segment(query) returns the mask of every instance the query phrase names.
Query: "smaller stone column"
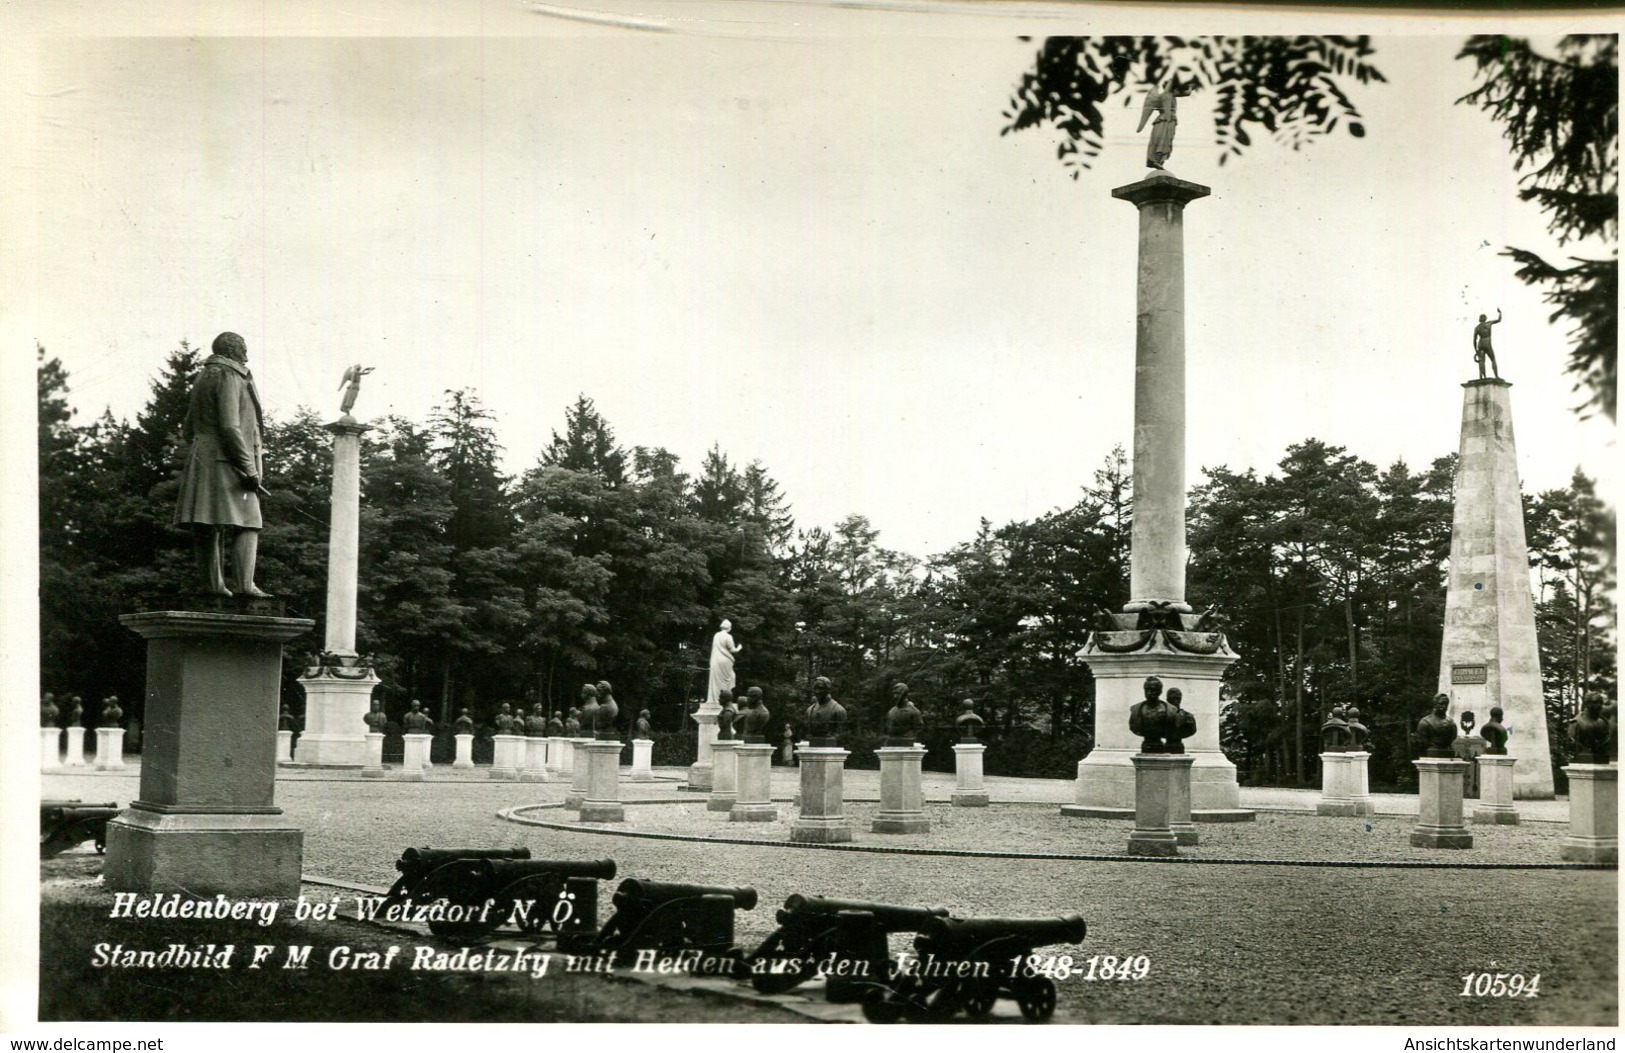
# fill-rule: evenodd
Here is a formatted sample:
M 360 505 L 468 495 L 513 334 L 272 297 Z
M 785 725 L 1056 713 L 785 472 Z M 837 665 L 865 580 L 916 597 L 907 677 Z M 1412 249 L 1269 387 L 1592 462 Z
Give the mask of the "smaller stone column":
M 123 747 L 124 729 L 120 727 L 99 727 L 96 729 L 97 739 L 95 766 L 96 770 L 104 771 L 124 769 Z
M 571 772 L 571 784 L 564 802 L 565 808 L 580 809 L 588 796 L 590 773 L 590 756 L 585 747 L 596 740 L 589 738 L 576 738 L 570 740 Z
M 404 743 L 403 760 L 399 778 L 414 781 L 422 781 L 426 779 L 426 772 L 429 766 L 430 746 L 433 738 L 430 734 L 418 732 L 403 734 Z
M 706 805 L 708 811 L 731 811 L 737 798 L 737 768 L 736 747 L 742 745 L 741 741 L 720 739 L 712 745 L 712 789 Z
M 1366 788 L 1368 755 L 1364 753 L 1329 752 L 1320 754 L 1322 766 L 1322 796 L 1317 803 L 1316 812 L 1320 815 L 1351 816 L 1365 816 L 1373 814 L 1373 806 Z
M 1172 772 L 1169 784 L 1169 826 L 1175 835 L 1177 843 L 1181 845 L 1197 845 L 1199 841 L 1198 832 L 1192 817 L 1192 774 L 1195 758 L 1191 756 L 1189 764 Z
M 690 717 L 698 724 L 697 761 L 689 767 L 687 786 L 691 791 L 709 791 L 713 788 L 712 749 L 718 734 L 717 722 L 721 706 L 708 702 Z
M 1465 778 L 1468 763 L 1459 760 L 1424 757 L 1413 762 L 1419 773 L 1419 823 L 1411 834 L 1410 843 L 1417 847 L 1467 849 L 1473 847 L 1473 836 L 1463 823 Z
M 853 826 L 844 813 L 844 763 L 850 752 L 838 746 L 809 746 L 800 748 L 800 813 L 792 825 L 790 836 L 791 842 L 822 843 L 841 843 L 853 840 Z
M 1514 804 L 1514 768 L 1516 757 L 1481 753 L 1476 756 L 1479 778 L 1479 799 L 1472 813 L 1472 823 L 1479 824 L 1517 825 L 1521 820 Z
M 572 775 L 574 766 L 573 749 L 573 740 L 560 736 L 554 736 L 548 738 L 548 765 L 553 771 L 562 776 Z
M 362 777 L 373 778 L 381 778 L 385 775 L 382 759 L 385 735 L 381 732 L 368 732 L 366 736 L 365 751 L 365 758 L 361 773 Z
M 653 739 L 635 739 L 632 741 L 633 753 L 629 781 L 636 782 L 650 782 L 655 780 L 652 772 L 652 755 Z
M 514 776 L 521 781 L 533 783 L 544 783 L 552 781 L 553 775 L 547 771 L 547 758 L 550 740 L 540 736 L 517 737 L 517 741 L 512 748 L 515 768 Z
M 1189 815 L 1189 779 L 1194 757 L 1187 754 L 1142 754 L 1133 754 L 1131 760 L 1135 773 L 1135 819 L 1127 849 L 1129 855 L 1164 856 L 1178 856 L 1179 839 L 1172 825 L 1177 808 L 1176 782 L 1183 783 L 1184 812 Z
M 487 771 L 487 777 L 491 779 L 511 779 L 518 776 L 523 761 L 523 757 L 516 757 L 516 744 L 521 750 L 528 741 L 525 737 L 504 733 L 495 733 L 493 737 L 493 752 L 492 765 Z
M 774 748 L 770 743 L 735 742 L 732 750 L 736 781 L 735 801 L 729 813 L 729 822 L 772 822 L 778 819 L 777 808 L 772 805 L 770 795 L 771 765 Z
M 84 755 L 85 727 L 71 723 L 66 729 L 67 737 L 67 749 L 65 761 L 65 767 L 86 767 L 86 760 Z
M 54 726 L 41 726 L 40 731 L 40 762 L 42 770 L 56 770 L 62 767 L 61 748 L 60 750 L 61 730 Z
M 585 764 L 576 764 L 577 771 L 584 771 L 587 775 L 587 781 L 580 807 L 579 821 L 610 823 L 625 821 L 624 808 L 618 800 L 619 774 L 619 760 L 623 745 L 619 740 L 594 740 L 578 740 L 577 749 L 585 752 Z
M 455 769 L 464 769 L 473 768 L 472 747 L 474 737 L 473 733 L 460 733 L 454 735 L 455 743 L 455 754 L 452 766 Z
M 1565 861 L 1616 865 L 1618 861 L 1618 766 L 1576 763 L 1563 767 L 1569 781 L 1570 815 L 1569 832 L 1562 845 L 1561 856 Z
M 293 761 L 293 737 L 295 733 L 291 730 L 284 729 L 277 732 L 278 749 L 277 760 L 278 765 L 291 765 Z
M 953 747 L 955 753 L 956 787 L 951 796 L 951 802 L 954 806 L 969 807 L 986 807 L 989 803 L 989 796 L 983 783 L 983 757 L 987 744 L 980 742 L 957 742 Z
M 876 754 L 880 764 L 880 811 L 871 824 L 871 832 L 890 834 L 922 834 L 930 831 L 930 823 L 923 811 L 923 783 L 922 762 L 927 750 L 918 744 L 911 746 L 890 746 L 877 749 Z

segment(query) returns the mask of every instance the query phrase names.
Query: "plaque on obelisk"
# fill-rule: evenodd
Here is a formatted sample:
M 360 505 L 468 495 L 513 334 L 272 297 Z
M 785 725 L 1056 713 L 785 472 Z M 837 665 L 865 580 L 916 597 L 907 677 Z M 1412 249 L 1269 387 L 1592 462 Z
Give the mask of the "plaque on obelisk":
M 1438 692 L 1450 696 L 1452 715 L 1468 710 L 1483 714 L 1499 706 L 1507 735 L 1506 754 L 1514 758 L 1513 791 L 1516 798 L 1552 798 L 1554 789 L 1519 480 L 1510 403 L 1510 384 L 1494 376 L 1465 382 Z
M 372 370 L 358 364 L 348 368 L 340 385 L 347 388 L 338 420 L 324 427 L 334 435 L 325 648 L 299 681 L 306 692 L 305 728 L 295 751 L 295 764 L 335 768 L 362 768 L 367 762 L 367 719 L 373 689 L 379 682 L 369 661 L 357 655 L 355 648 L 359 551 L 360 443 L 370 426 L 357 421 L 349 414 L 359 391 L 361 378 Z

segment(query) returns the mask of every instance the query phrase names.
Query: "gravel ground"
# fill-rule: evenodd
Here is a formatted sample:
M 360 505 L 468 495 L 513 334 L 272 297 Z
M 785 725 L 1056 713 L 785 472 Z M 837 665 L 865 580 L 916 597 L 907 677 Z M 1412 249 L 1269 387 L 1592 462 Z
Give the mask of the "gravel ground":
M 738 941 L 749 948 L 769 934 L 773 907 L 795 892 L 915 904 L 940 904 L 963 916 L 1082 914 L 1091 927 L 1083 947 L 1067 948 L 1080 963 L 1090 955 L 1147 956 L 1151 973 L 1141 981 L 1060 981 L 1058 1019 L 1102 1023 L 1292 1023 L 1617 1025 L 1618 872 L 1196 866 L 869 854 L 628 838 L 524 826 L 495 818 L 500 808 L 562 800 L 564 785 L 287 780 L 278 787 L 278 802 L 304 830 L 306 873 L 380 885 L 394 879 L 393 861 L 406 845 L 528 845 L 536 857 L 616 859 L 622 876 L 758 887 L 762 906 L 738 915 Z M 1206 843 L 1193 852 L 1240 855 L 1249 839 L 1291 837 L 1293 828 L 1336 829 L 1337 855 L 1347 857 L 1363 842 L 1408 853 L 1404 821 L 1366 821 L 1261 815 L 1255 824 L 1201 826 Z M 985 811 L 1022 820 L 1021 839 L 1031 845 L 1047 827 L 1073 851 L 1093 836 L 1112 852 L 1127 838 L 1124 824 L 1062 818 L 1035 807 L 1004 806 Z M 1514 1000 L 1462 997 L 1463 974 L 1480 970 L 1541 974 L 1539 998 Z M 1485 846 L 1510 854 L 1530 840 L 1551 844 L 1560 828 L 1475 828 Z M 106 776 L 85 798 L 129 800 L 135 780 Z M 693 804 L 632 811 L 711 819 Z M 626 786 L 626 795 L 679 796 L 658 783 L 655 787 Z M 865 842 L 917 841 L 859 832 Z M 962 819 L 930 836 L 960 836 Z M 1452 858 L 1488 855 L 1479 847 Z M 993 833 L 973 835 L 986 848 Z

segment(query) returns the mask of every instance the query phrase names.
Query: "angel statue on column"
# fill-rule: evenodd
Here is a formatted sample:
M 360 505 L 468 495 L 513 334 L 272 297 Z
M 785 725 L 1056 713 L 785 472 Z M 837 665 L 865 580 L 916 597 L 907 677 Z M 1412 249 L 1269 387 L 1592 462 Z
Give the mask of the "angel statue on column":
M 1147 148 L 1146 167 L 1162 170 L 1165 162 L 1171 154 L 1175 133 L 1177 129 L 1177 99 L 1191 95 L 1192 89 L 1182 88 L 1176 79 L 1162 86 L 1154 86 L 1146 96 L 1137 132 L 1142 131 L 1152 114 L 1156 114 Z
M 341 413 L 348 415 L 353 407 L 358 396 L 362 377 L 369 373 L 374 371 L 374 367 L 364 367 L 358 363 L 346 369 L 340 387 L 348 386 L 341 404 Z

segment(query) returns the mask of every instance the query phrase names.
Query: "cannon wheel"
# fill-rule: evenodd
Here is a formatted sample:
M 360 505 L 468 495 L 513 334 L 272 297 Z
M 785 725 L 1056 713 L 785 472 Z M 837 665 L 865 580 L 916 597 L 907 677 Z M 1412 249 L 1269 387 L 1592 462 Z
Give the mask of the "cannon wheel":
M 746 963 L 750 983 L 757 992 L 765 994 L 775 994 L 787 992 L 816 975 L 816 962 L 808 962 L 812 955 L 791 955 L 787 957 L 799 967 L 778 972 L 755 971 L 754 967 L 757 962 L 781 958 L 783 943 L 779 933 L 775 932 L 750 957 Z
M 1056 1007 L 1057 991 L 1054 982 L 1044 976 L 1022 982 L 1013 993 L 1024 1019 L 1033 1023 L 1043 1023 L 1051 1018 Z
M 974 984 L 966 995 L 964 1005 L 967 1016 L 976 1019 L 984 1018 L 992 1013 L 998 998 L 998 986 L 992 983 Z
M 411 899 L 415 905 L 431 905 L 438 902 L 465 906 L 483 903 L 484 898 L 478 871 L 481 860 L 463 859 L 449 862 L 432 871 L 412 890 Z M 500 902 L 488 910 L 486 920 L 430 920 L 428 925 L 432 934 L 461 945 L 478 943 L 489 937 L 507 919 L 507 913 L 499 910 Z

